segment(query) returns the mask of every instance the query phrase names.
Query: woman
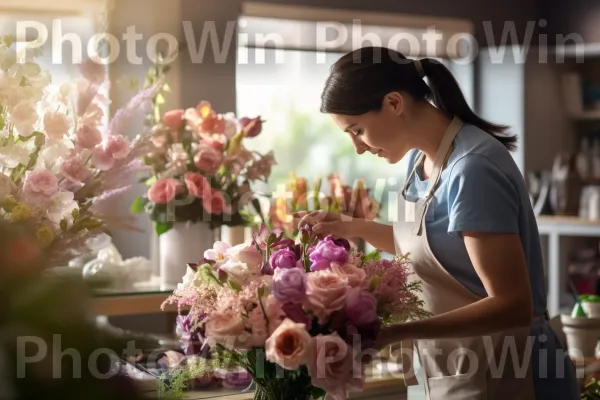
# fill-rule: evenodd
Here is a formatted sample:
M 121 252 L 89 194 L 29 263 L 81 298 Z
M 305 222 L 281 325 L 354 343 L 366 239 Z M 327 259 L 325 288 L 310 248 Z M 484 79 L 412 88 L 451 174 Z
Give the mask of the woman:
M 317 212 L 301 216 L 300 225 L 309 223 L 317 233 L 345 237 L 361 237 L 374 246 L 391 253 L 409 253 L 416 279 L 422 282 L 422 297 L 432 317 L 385 327 L 381 334 L 380 348 L 402 341 L 404 356 L 410 356 L 414 340 L 425 376 L 425 389 L 430 399 L 553 399 L 570 400 L 580 398 L 574 367 L 547 320 L 544 270 L 536 221 L 522 176 L 509 152 L 516 148 L 516 138 L 507 134 L 507 127 L 490 123 L 477 116 L 469 107 L 455 79 L 444 65 L 433 59 L 413 60 L 386 48 L 367 47 L 344 55 L 333 67 L 322 94 L 322 112 L 327 113 L 352 141 L 358 154 L 369 152 L 393 164 L 408 156 L 407 180 L 402 191 L 407 213 L 391 226 L 364 220 L 341 220 L 337 215 Z

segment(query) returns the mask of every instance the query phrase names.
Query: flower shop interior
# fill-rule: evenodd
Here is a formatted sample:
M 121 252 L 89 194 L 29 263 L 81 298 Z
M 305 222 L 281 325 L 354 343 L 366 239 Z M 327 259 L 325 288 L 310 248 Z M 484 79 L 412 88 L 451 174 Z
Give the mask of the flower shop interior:
M 490 3 L 467 0 L 380 1 L 337 0 L 0 0 L 0 246 L 0 286 L 7 310 L 0 311 L 0 344 L 0 399 L 84 398 L 277 399 L 321 398 L 326 392 L 336 399 L 426 399 L 422 385 L 407 385 L 399 344 L 388 345 L 363 363 L 358 384 L 338 371 L 323 381 L 314 378 L 316 366 L 282 355 L 277 335 L 311 351 L 320 351 L 315 325 L 331 327 L 337 323 L 317 300 L 289 300 L 298 298 L 297 279 L 312 290 L 320 281 L 297 275 L 322 268 L 345 281 L 322 294 L 329 304 L 343 290 L 347 319 L 371 327 L 361 334 L 377 339 L 373 320 L 366 321 L 371 299 L 377 324 L 425 316 L 404 273 L 411 261 L 374 247 L 360 238 L 339 241 L 300 227 L 293 213 L 319 210 L 388 224 L 407 212 L 398 195 L 407 177 L 407 159 L 394 164 L 368 153 L 358 158 L 352 142 L 320 108 L 322 91 L 333 64 L 346 53 L 364 46 L 385 46 L 400 51 L 410 59 L 436 59 L 454 75 L 470 107 L 486 120 L 508 125 L 519 141 L 513 158 L 523 176 L 537 222 L 543 252 L 549 317 L 577 368 L 583 396 L 600 372 L 600 129 L 600 2 L 593 0 L 527 0 Z M 385 297 L 384 282 L 403 299 Z M 250 366 L 262 354 L 262 376 Z M 275 328 L 268 321 L 288 318 Z M 283 386 L 272 377 L 281 372 Z M 364 282 L 364 294 L 354 290 Z

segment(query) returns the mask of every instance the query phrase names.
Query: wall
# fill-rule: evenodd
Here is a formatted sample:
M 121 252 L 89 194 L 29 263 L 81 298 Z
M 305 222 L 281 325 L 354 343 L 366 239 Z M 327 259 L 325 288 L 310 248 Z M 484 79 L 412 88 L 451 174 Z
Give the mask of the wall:
M 538 0 L 512 0 L 494 3 L 477 0 L 423 0 L 419 1 L 411 0 L 382 0 L 369 2 L 361 0 L 259 0 L 258 1 L 266 3 L 303 5 L 308 6 L 390 12 L 405 14 L 412 14 L 425 16 L 459 18 L 470 19 L 476 26 L 475 36 L 480 46 L 486 46 L 494 43 L 499 44 L 506 21 L 514 22 L 519 42 L 523 42 L 528 21 L 536 22 L 541 14 L 541 8 Z M 487 34 L 484 25 L 484 21 L 490 21 L 492 29 Z M 493 42 L 486 39 L 488 36 L 494 40 Z M 508 44 L 518 44 L 512 42 Z M 248 0 L 252 2 L 257 0 Z
M 600 43 L 600 1 L 596 0 L 574 0 L 570 1 L 558 0 L 545 0 L 542 11 L 544 16 L 548 19 L 552 35 L 561 34 L 566 35 L 572 33 L 576 33 L 580 34 L 585 42 L 590 43 Z

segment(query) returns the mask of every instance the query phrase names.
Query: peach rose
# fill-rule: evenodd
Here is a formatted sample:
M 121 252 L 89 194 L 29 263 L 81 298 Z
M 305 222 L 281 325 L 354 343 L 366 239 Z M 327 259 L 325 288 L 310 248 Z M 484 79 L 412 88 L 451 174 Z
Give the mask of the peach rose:
M 329 397 L 335 400 L 346 400 L 350 391 L 361 391 L 364 383 L 364 367 L 360 362 L 359 358 L 355 350 L 347 345 L 342 338 L 337 335 L 319 335 L 313 338 L 312 345 L 312 356 L 307 365 L 312 384 L 326 391 Z
M 189 172 L 184 175 L 184 180 L 187 187 L 189 193 L 194 196 L 199 198 L 203 197 L 204 193 L 210 193 L 211 187 L 206 177 L 197 173 Z
M 318 317 L 319 323 L 326 323 L 327 317 L 334 312 L 343 308 L 350 288 L 344 279 L 337 274 L 329 270 L 320 270 L 307 275 L 305 304 L 306 308 L 310 310 Z
M 305 324 L 296 323 L 286 318 L 266 341 L 266 359 L 281 366 L 282 367 L 289 370 L 296 370 L 299 366 L 308 362 L 311 348 L 312 338 L 305 328 Z
M 175 179 L 165 178 L 156 181 L 152 187 L 148 190 L 147 195 L 150 201 L 156 203 L 165 204 L 171 201 L 175 197 L 179 185 L 179 181 Z
M 362 285 L 366 278 L 366 272 L 361 268 L 359 268 L 349 263 L 331 262 L 331 271 L 335 273 L 347 281 L 348 285 L 352 287 L 358 287 Z
M 176 109 L 178 110 L 173 110 L 166 112 L 163 116 L 163 123 L 168 126 L 171 130 L 175 131 L 179 131 L 182 126 L 183 126 L 184 122 L 184 115 L 185 111 L 182 109 Z
M 205 324 L 205 335 L 210 345 L 215 348 L 215 344 L 220 344 L 230 349 L 250 349 L 250 335 L 246 330 L 240 314 L 234 311 L 226 311 L 224 312 L 215 312 L 208 317 Z

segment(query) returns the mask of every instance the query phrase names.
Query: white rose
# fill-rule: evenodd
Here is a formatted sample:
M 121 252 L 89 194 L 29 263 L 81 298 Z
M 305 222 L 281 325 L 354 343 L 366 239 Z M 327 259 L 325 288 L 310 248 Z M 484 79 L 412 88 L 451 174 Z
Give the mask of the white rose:
M 12 180 L 7 176 L 1 173 L 0 174 L 0 199 L 4 198 L 4 197 L 13 193 L 16 189 L 16 187 Z
M 220 269 L 226 272 L 229 280 L 239 285 L 243 285 L 247 282 L 250 277 L 250 271 L 246 263 L 230 260 L 220 266 Z
M 69 227 L 73 221 L 72 213 L 74 209 L 79 209 L 78 204 L 74 199 L 74 193 L 65 191 L 58 193 L 53 197 L 47 210 L 48 219 L 58 226 L 64 218 L 67 222 Z
M 187 288 L 191 288 L 194 284 L 196 279 L 197 273 L 193 269 L 188 266 L 186 272 L 186 273 L 183 278 L 182 282 L 177 285 L 177 290 L 183 290 Z
M 57 139 L 62 139 L 68 132 L 71 126 L 71 122 L 68 117 L 64 113 L 56 112 L 49 112 L 44 115 L 44 127 L 46 135 L 50 138 Z

